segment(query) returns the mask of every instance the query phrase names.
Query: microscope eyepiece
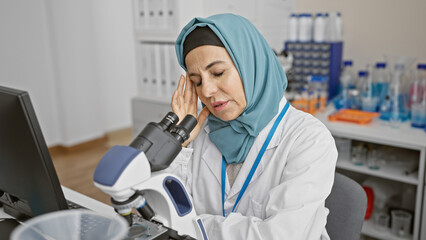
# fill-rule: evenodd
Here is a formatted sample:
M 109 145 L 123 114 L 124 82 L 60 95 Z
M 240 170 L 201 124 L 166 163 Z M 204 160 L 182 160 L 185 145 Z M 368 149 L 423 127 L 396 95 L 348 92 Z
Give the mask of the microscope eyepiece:
M 176 124 L 179 120 L 179 118 L 176 114 L 172 112 L 168 112 L 166 116 L 158 123 L 164 131 L 172 129 Z
M 194 129 L 197 124 L 197 120 L 194 116 L 190 115 L 186 115 L 185 117 L 180 124 L 171 129 L 170 132 L 181 144 L 187 140 L 189 138 L 190 132 Z

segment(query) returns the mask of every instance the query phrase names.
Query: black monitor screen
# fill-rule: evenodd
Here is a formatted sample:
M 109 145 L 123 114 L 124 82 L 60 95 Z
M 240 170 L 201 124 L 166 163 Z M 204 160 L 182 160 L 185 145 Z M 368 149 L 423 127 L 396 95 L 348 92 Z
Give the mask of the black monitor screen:
M 45 213 L 68 208 L 46 144 L 28 93 L 27 92 L 0 86 L 0 201 L 3 205 L 5 212 L 19 219 L 24 219 Z

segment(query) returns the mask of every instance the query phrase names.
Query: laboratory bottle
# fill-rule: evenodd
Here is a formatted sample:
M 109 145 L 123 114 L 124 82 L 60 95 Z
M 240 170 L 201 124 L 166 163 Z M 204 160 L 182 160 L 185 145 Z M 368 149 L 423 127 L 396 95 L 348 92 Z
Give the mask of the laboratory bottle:
M 399 128 L 400 125 L 402 121 L 402 113 L 404 112 L 403 107 L 402 96 L 401 89 L 402 91 L 401 84 L 402 76 L 405 68 L 403 64 L 396 64 L 391 79 L 390 90 L 391 106 L 391 110 L 389 118 L 390 122 L 390 126 L 394 128 Z
M 352 108 L 349 98 L 349 93 L 350 89 L 354 89 L 355 87 L 355 77 L 351 60 L 347 60 L 343 62 L 343 66 L 340 77 L 340 86 L 341 104 L 342 108 Z
M 412 127 L 420 128 L 424 128 L 426 125 L 426 64 L 419 64 L 417 68 L 417 75 L 411 86 L 410 90 L 411 112 L 411 123 Z
M 343 26 L 341 14 L 340 12 L 337 12 L 334 25 L 335 25 L 336 31 L 336 41 L 342 41 L 343 39 Z
M 377 62 L 373 74 L 373 82 L 375 83 L 375 87 L 373 90 L 373 95 L 378 97 L 379 99 L 379 106 L 385 98 L 388 93 L 389 89 L 389 74 L 386 70 L 386 63 L 384 62 Z
M 307 19 L 308 25 L 307 23 L 308 28 L 307 30 L 308 42 L 314 41 L 313 40 L 313 31 L 314 23 L 312 14 L 307 14 Z
M 322 13 L 317 13 L 314 22 L 314 29 L 313 27 L 314 32 L 313 37 L 314 42 L 323 42 L 324 40 L 325 24 L 325 20 Z
M 331 42 L 336 42 L 338 37 L 337 36 L 337 30 L 336 25 L 337 13 L 326 13 L 326 24 L 325 28 L 326 36 L 325 34 L 326 41 Z
M 298 36 L 298 40 L 302 42 L 306 42 L 309 41 L 307 33 L 308 29 L 308 19 L 307 14 L 303 13 L 301 14 L 299 14 L 299 21 Z
M 368 72 L 366 71 L 359 71 L 358 74 L 358 78 L 356 87 L 361 94 L 361 97 L 365 97 L 367 96 L 369 91 L 368 80 Z
M 346 88 L 349 89 L 355 88 L 355 76 L 353 68 L 353 62 L 350 60 L 345 60 L 343 63 L 343 68 L 341 72 L 340 79 L 341 88 L 342 90 Z
M 376 112 L 377 108 L 378 101 L 378 97 L 374 97 L 373 93 L 375 86 L 375 84 L 371 73 L 372 71 L 372 66 L 367 66 L 368 71 L 366 72 L 362 72 L 361 70 L 360 74 L 366 75 L 366 79 L 363 79 L 361 83 L 361 107 L 363 111 Z
M 414 76 L 410 85 L 410 90 L 409 97 L 410 95 L 409 101 L 409 103 L 410 109 L 412 104 L 419 103 L 421 102 L 422 86 L 422 84 L 421 83 L 425 75 L 426 69 L 426 65 L 424 64 L 418 64 L 417 69 L 417 73 L 415 77 Z
M 294 41 L 292 42 L 298 41 L 298 34 L 299 24 L 299 20 L 298 16 L 294 13 L 290 15 L 289 30 L 289 41 Z
M 324 112 L 326 110 L 326 106 L 328 98 L 328 77 L 324 76 L 323 76 L 321 80 L 321 89 L 319 99 L 319 110 L 320 112 Z
M 379 108 L 380 118 L 380 119 L 384 120 L 389 121 L 390 114 L 392 105 L 391 104 L 391 100 L 389 95 L 386 95 L 384 99 L 381 103 Z

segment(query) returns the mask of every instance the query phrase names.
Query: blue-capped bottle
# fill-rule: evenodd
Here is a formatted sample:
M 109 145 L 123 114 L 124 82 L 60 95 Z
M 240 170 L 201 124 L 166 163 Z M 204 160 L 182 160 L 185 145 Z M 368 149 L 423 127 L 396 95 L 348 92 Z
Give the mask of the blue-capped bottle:
M 373 74 L 373 81 L 375 85 L 375 87 L 373 90 L 373 95 L 378 97 L 379 99 L 379 106 L 381 105 L 389 91 L 389 80 L 390 76 L 387 70 L 386 69 L 386 63 L 384 62 L 377 62 Z

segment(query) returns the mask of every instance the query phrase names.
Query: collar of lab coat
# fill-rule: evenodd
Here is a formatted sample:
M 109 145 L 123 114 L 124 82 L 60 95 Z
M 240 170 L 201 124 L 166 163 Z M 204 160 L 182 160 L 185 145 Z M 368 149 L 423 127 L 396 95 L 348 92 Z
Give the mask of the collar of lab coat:
M 259 134 L 256 138 L 238 174 L 232 187 L 230 187 L 229 181 L 226 181 L 225 192 L 228 199 L 239 193 L 243 185 L 264 142 L 277 117 L 287 102 L 284 96 L 279 103 L 279 111 L 275 117 L 269 122 L 265 128 L 261 130 Z M 201 158 L 212 172 L 220 185 L 221 183 L 222 155 L 215 145 L 212 143 L 208 145 Z M 281 142 L 282 135 L 281 134 L 283 126 L 286 120 L 286 114 L 278 126 L 275 133 L 267 147 L 267 150 L 274 148 Z M 270 159 L 263 157 L 258 166 L 251 180 L 251 183 L 255 181 L 260 176 L 264 169 L 264 167 Z M 204 131 L 208 134 L 210 130 L 208 124 L 205 124 Z

